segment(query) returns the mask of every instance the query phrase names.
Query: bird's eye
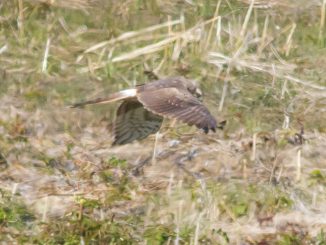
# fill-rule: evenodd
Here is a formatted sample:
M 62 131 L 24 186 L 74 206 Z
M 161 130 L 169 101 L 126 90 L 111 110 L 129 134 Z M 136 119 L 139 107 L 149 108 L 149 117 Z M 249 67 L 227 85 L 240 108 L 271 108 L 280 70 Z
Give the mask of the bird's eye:
M 195 94 L 195 90 L 190 88 L 186 89 L 192 94 Z

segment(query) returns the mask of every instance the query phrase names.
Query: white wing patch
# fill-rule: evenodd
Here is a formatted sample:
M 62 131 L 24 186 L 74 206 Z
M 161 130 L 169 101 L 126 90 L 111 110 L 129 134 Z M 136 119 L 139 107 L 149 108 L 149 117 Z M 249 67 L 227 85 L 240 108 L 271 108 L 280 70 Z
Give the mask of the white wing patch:
M 106 98 L 108 99 L 103 99 L 103 100 L 95 104 L 104 104 L 113 102 L 118 101 L 125 99 L 126 99 L 137 96 L 136 95 L 137 91 L 136 89 L 127 89 L 115 93 L 111 95 L 111 97 Z
M 136 96 L 137 92 L 137 90 L 135 89 L 125 89 L 127 90 L 120 91 L 121 96 L 126 97 L 132 97 Z

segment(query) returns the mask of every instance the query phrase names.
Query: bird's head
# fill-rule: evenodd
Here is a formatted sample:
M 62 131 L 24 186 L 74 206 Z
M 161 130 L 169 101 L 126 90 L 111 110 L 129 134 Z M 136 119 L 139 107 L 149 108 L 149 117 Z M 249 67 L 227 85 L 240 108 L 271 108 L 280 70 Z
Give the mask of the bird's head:
M 198 87 L 197 82 L 198 81 L 192 80 L 187 80 L 187 90 L 193 95 L 197 98 L 201 100 L 202 98 L 202 92 L 200 88 Z

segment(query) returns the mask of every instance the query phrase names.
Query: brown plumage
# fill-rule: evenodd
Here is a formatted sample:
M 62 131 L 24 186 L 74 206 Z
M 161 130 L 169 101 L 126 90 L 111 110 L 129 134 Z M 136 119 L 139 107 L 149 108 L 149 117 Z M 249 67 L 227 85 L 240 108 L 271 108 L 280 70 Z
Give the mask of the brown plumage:
M 114 93 L 107 97 L 79 103 L 72 105 L 72 108 L 84 106 L 90 104 L 108 103 L 116 101 L 123 100 L 123 102 L 118 108 L 116 120 L 114 124 L 114 132 L 115 136 L 114 145 L 119 145 L 129 143 L 135 140 L 139 140 L 145 138 L 149 135 L 157 132 L 161 125 L 164 117 L 177 119 L 189 125 L 194 125 L 198 128 L 203 129 L 207 134 L 209 130 L 215 131 L 217 124 L 215 119 L 210 113 L 206 107 L 201 103 L 199 99 L 201 92 L 192 80 L 189 80 L 183 77 L 174 77 L 157 80 L 144 85 L 140 85 L 133 89 L 129 89 Z

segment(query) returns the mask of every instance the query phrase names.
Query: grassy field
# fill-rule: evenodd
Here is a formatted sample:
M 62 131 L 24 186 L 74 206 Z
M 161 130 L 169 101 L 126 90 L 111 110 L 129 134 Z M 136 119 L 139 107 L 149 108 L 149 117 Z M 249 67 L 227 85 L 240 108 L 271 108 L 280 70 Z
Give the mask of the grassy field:
M 267 244 L 326 244 L 326 32 L 325 21 L 326 1 L 292 0 L 219 0 L 127 0 L 123 1 L 107 0 L 0 0 L 0 244 Z M 139 142 L 112 148 L 112 124 L 117 105 L 101 105 L 78 109 L 68 108 L 70 104 L 150 81 L 150 72 L 162 77 L 181 75 L 197 80 L 204 93 L 204 102 L 219 121 L 228 120 L 224 130 L 206 135 L 195 128 L 165 120 L 160 133 Z

